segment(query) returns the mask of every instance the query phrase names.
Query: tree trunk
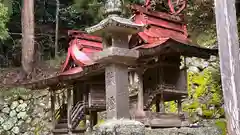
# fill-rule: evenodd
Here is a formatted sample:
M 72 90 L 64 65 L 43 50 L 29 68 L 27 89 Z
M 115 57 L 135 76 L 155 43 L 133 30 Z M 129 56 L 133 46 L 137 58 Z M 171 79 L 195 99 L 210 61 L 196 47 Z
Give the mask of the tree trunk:
M 22 66 L 25 73 L 29 74 L 33 71 L 34 61 L 35 48 L 34 43 L 34 0 L 23 0 L 22 17 Z
M 55 34 L 55 58 L 58 57 L 58 38 L 59 24 L 59 8 L 60 4 L 59 0 L 56 0 L 56 17 L 55 15 L 56 19 L 56 23 Z

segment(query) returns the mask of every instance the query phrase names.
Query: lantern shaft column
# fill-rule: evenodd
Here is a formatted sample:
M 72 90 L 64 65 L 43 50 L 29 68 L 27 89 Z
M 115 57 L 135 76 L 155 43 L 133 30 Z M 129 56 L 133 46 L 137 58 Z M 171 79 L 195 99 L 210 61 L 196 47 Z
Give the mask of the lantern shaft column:
M 109 119 L 118 118 L 116 119 L 125 118 L 129 119 L 130 118 L 129 109 L 129 100 L 128 81 L 128 67 L 124 65 L 116 64 L 112 64 L 108 66 L 107 66 L 105 70 L 105 74 L 106 90 L 106 98 L 107 106 L 106 104 L 107 110 L 107 118 Z

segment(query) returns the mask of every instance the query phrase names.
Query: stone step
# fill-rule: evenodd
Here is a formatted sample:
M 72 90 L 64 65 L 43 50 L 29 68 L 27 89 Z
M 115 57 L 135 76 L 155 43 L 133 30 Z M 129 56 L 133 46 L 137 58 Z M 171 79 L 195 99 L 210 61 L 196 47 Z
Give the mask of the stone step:
M 67 123 L 58 123 L 57 125 L 56 123 L 55 129 L 60 129 L 69 127 L 67 125 Z
M 54 129 L 53 131 L 54 135 L 68 135 L 68 129 L 67 128 L 63 128 L 61 129 Z M 84 132 L 87 130 L 83 129 L 74 129 L 76 130 L 72 130 L 73 135 L 84 135 Z
M 61 119 L 57 122 L 60 123 L 67 123 L 67 119 Z

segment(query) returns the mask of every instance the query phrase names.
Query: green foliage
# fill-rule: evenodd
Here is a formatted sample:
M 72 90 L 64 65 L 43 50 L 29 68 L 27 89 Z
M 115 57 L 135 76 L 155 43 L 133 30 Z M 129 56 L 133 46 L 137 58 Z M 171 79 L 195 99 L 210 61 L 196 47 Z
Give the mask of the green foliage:
M 6 7 L 1 3 L 0 4 L 0 39 L 2 40 L 7 38 L 8 36 L 8 30 L 6 26 L 6 22 L 7 23 L 9 19 L 8 8 Z
M 3 5 L 6 7 L 7 7 L 8 11 L 8 14 L 11 15 L 13 11 L 12 7 L 13 3 L 13 0 L 2 0 Z
M 27 95 L 31 93 L 31 91 L 27 89 L 19 87 L 15 87 L 15 88 L 1 90 L 0 95 L 0 96 L 9 97 L 15 96 L 16 97 L 21 97 L 21 95 Z
M 196 111 L 201 111 L 200 113 L 201 117 L 206 118 L 217 118 L 222 117 L 224 116 L 224 112 L 222 106 L 223 100 L 222 93 L 220 85 L 220 79 L 216 79 L 217 77 L 220 78 L 220 76 L 218 76 L 217 72 L 214 72 L 214 70 L 206 69 L 201 73 L 189 73 L 188 76 L 188 84 L 189 102 L 185 104 L 184 105 L 184 111 L 189 112 L 191 116 L 192 115 L 195 115 Z
M 224 117 L 224 109 L 222 108 L 223 100 L 221 88 L 221 83 L 219 70 L 219 66 L 218 66 L 214 69 L 210 67 L 208 68 L 199 73 L 196 73 L 188 72 L 188 99 L 186 99 L 183 103 L 183 111 L 188 113 L 190 115 L 192 122 L 194 122 L 198 121 L 202 118 L 206 118 L 208 119 Z M 177 104 L 173 101 L 169 102 L 165 102 L 165 106 L 166 112 L 175 113 L 177 112 Z M 153 106 L 152 109 L 155 110 L 155 106 Z
M 34 135 L 40 135 L 40 133 L 43 127 L 39 124 L 41 123 L 38 123 L 35 128 L 34 131 Z
M 172 113 L 176 113 L 177 111 L 177 106 L 176 102 L 172 101 L 168 102 L 165 102 L 166 113 L 167 112 Z
M 70 7 L 72 7 L 71 10 L 68 10 L 69 13 L 73 15 L 77 13 L 79 13 L 79 14 L 81 18 L 81 23 L 79 23 L 80 27 L 80 28 L 92 26 L 92 25 L 96 24 L 101 21 L 104 17 L 104 6 L 105 0 L 74 0 L 74 4 Z M 127 5 L 131 3 L 143 3 L 142 0 L 124 0 L 124 5 Z M 129 16 L 129 11 L 126 7 L 124 11 L 124 14 L 126 17 Z
M 227 125 L 226 121 L 222 120 L 216 120 L 215 125 L 222 130 L 222 135 L 227 135 Z
M 104 123 L 106 121 L 102 119 L 100 119 L 99 121 L 98 119 L 97 126 L 98 126 Z
M 81 128 L 85 128 L 86 124 L 85 126 L 85 121 L 83 120 L 81 120 L 78 127 Z
M 207 29 L 211 29 L 211 27 L 208 27 L 215 23 L 215 20 L 213 8 L 213 0 L 188 0 L 187 10 L 185 10 L 186 12 L 188 23 L 188 27 L 191 32 L 201 33 Z
M 202 46 L 208 47 L 209 46 L 215 45 L 217 41 L 217 36 L 216 32 L 215 25 L 209 27 L 211 27 L 211 29 L 207 29 L 203 31 L 200 33 L 199 34 L 196 38 L 196 43 Z

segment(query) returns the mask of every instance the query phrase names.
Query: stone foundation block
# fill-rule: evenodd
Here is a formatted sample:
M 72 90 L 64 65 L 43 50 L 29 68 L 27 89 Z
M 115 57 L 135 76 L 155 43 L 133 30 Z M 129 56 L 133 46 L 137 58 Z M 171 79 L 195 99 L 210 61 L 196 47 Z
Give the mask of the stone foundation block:
M 190 128 L 185 127 L 183 128 L 173 128 L 157 129 L 146 129 L 145 132 L 146 135 L 222 135 L 222 131 L 216 127 L 206 127 Z
M 104 123 L 98 126 L 94 127 L 94 129 L 92 135 L 145 135 L 145 128 L 143 124 L 137 121 L 131 120 L 121 119 L 123 120 L 111 120 L 107 121 Z

